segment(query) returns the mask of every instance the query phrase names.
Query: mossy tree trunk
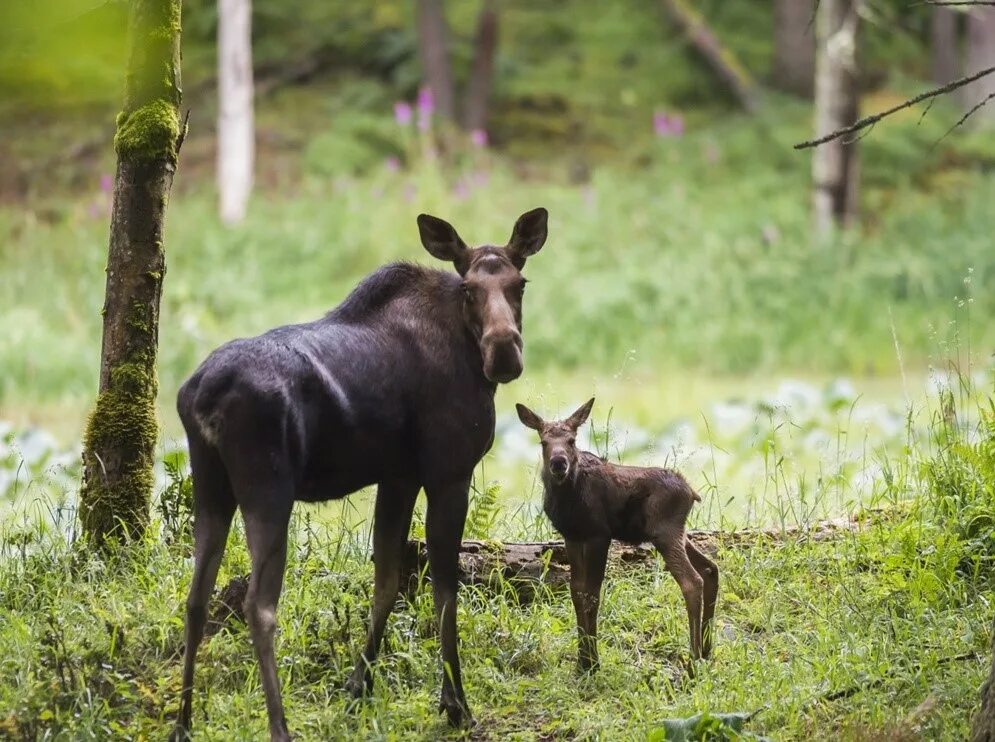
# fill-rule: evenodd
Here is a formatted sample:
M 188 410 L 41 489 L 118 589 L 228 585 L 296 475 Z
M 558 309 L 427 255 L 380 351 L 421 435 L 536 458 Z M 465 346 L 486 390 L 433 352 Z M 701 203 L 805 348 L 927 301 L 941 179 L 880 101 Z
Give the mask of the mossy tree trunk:
M 114 142 L 117 160 L 109 246 L 98 396 L 83 438 L 83 481 L 80 496 L 80 517 L 84 535 L 95 545 L 104 545 L 110 538 L 126 540 L 140 536 L 147 528 L 153 480 L 154 451 L 158 433 L 155 406 L 157 391 L 156 363 L 160 298 L 164 271 L 163 228 L 165 213 L 182 136 L 179 114 L 181 96 L 180 65 L 181 0 L 131 0 L 124 108 L 118 117 Z

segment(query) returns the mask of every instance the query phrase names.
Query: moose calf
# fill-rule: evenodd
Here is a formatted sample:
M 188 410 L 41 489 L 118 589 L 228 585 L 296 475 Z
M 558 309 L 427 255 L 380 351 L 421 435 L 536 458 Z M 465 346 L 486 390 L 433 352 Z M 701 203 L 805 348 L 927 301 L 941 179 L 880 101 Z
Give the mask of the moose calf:
M 711 626 L 718 590 L 718 567 L 686 538 L 685 524 L 694 502 L 701 500 L 680 473 L 669 469 L 614 465 L 587 451 L 579 451 L 575 444 L 575 434 L 589 416 L 595 400 L 591 399 L 564 421 L 545 421 L 522 404 L 515 405 L 522 424 L 540 433 L 543 456 L 544 511 L 564 538 L 571 569 L 571 592 L 578 623 L 580 669 L 587 670 L 597 667 L 597 617 L 610 540 L 614 539 L 633 544 L 649 541 L 655 545 L 682 591 L 689 617 L 691 658 L 708 658 L 711 647 Z

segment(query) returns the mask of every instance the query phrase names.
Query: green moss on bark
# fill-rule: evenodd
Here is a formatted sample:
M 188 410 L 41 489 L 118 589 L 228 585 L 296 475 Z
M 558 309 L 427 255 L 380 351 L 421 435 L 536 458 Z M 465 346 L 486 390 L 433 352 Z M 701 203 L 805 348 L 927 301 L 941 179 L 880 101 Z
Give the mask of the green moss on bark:
M 108 388 L 99 394 L 95 408 L 87 423 L 83 444 L 86 468 L 90 473 L 84 481 L 80 501 L 80 518 L 84 531 L 98 542 L 117 537 L 132 538 L 144 532 L 148 524 L 150 503 L 154 480 L 153 467 L 158 428 L 155 407 L 157 380 L 151 358 L 143 355 L 135 360 L 124 363 L 111 370 L 111 379 Z
M 162 157 L 176 159 L 176 143 L 179 137 L 180 123 L 176 107 L 164 100 L 156 99 L 130 113 L 120 112 L 117 118 L 117 131 L 114 139 L 115 149 L 120 158 L 135 161 L 147 161 Z

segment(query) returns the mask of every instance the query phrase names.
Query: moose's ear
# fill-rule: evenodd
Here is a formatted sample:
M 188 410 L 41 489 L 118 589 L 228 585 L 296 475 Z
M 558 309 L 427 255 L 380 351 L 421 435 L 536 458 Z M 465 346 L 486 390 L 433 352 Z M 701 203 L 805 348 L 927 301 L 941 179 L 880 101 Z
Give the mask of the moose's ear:
M 596 398 L 591 398 L 571 415 L 566 421 L 567 425 L 575 430 L 579 429 L 587 421 Z
M 420 214 L 417 219 L 421 240 L 424 247 L 432 256 L 448 262 L 452 262 L 462 275 L 468 266 L 469 249 L 451 224 L 441 219 L 427 214 Z
M 543 424 L 543 420 L 531 410 L 520 403 L 516 405 L 518 416 L 523 425 L 536 431 L 540 431 Z
M 513 264 L 520 270 L 524 267 L 526 259 L 540 250 L 546 241 L 548 212 L 545 208 L 539 207 L 520 216 L 514 226 L 512 235 L 506 250 Z

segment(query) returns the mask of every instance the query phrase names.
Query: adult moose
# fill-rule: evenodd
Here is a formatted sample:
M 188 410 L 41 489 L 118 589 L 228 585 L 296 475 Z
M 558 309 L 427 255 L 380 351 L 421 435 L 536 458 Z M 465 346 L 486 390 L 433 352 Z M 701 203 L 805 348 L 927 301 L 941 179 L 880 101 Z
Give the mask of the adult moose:
M 400 263 L 385 266 L 362 281 L 341 305 L 316 322 L 277 328 L 256 338 L 235 340 L 214 351 L 181 388 L 177 407 L 189 441 L 194 495 L 195 563 L 187 606 L 183 682 L 177 736 L 184 736 L 190 725 L 195 656 L 204 631 L 207 609 L 235 509 L 242 510 L 253 569 L 244 607 L 260 667 L 272 740 L 289 740 L 274 655 L 276 611 L 285 569 L 288 525 L 293 502 L 338 499 L 368 485 L 377 484 L 374 520 L 375 590 L 366 645 L 346 686 L 355 697 L 372 688 L 371 668 L 399 588 L 399 568 L 417 494 L 424 487 L 427 499 L 426 534 L 443 664 L 440 707 L 455 726 L 471 719 L 461 682 L 456 626 L 457 564 L 472 471 L 492 444 L 495 426 L 494 395 L 497 384 L 511 382 L 522 373 L 521 313 L 526 259 L 540 250 L 547 237 L 547 211 L 539 207 L 518 218 L 507 246 L 468 247 L 449 223 L 423 213 L 418 218 L 421 241 L 430 255 L 453 264 L 456 274 Z

